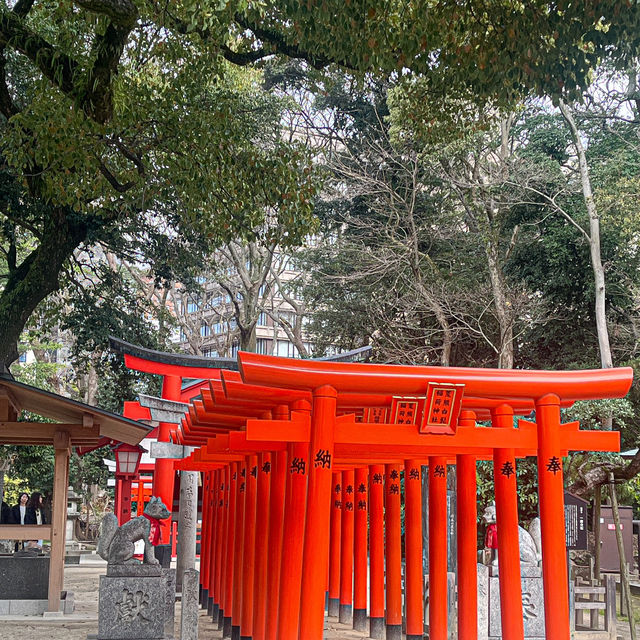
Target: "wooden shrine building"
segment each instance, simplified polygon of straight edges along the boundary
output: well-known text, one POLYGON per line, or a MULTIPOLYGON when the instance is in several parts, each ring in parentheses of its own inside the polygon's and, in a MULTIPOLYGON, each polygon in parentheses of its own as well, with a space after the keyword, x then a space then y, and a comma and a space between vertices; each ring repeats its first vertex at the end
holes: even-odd
POLYGON ((0 443, 26 446, 39 445, 50 445, 54 447, 54 479, 51 523, 43 525, 0 525, 0 539, 38 540, 43 539, 51 541, 48 597, 48 612, 55 612, 59 610, 63 580, 67 507, 67 495, 70 453, 73 447, 93 448, 111 443, 123 442, 134 445, 140 442, 151 429, 146 425, 80 402, 18 382, 9 377, 0 376, 0 443), (47 422, 17 421, 22 410, 57 421, 47 422))
MULTIPOLYGON (((524 639, 517 501, 517 458, 537 457, 546 638, 569 640, 570 634, 564 515, 563 457, 570 451, 619 451, 619 432, 581 430, 578 423, 562 424, 560 410, 578 400, 623 397, 633 381, 631 368, 583 371, 533 371, 386 365, 300 360, 240 352, 238 369, 197 369, 199 396, 193 397, 181 425, 168 427, 166 436, 176 443, 196 447, 190 457, 169 463, 177 469, 203 472, 201 577, 202 599, 228 636, 245 640, 321 640, 323 632, 326 592, 340 619, 363 631, 369 620, 370 637, 394 640, 402 636, 404 591, 406 639, 422 639, 425 625, 422 559, 422 467, 428 467, 429 538, 428 625, 430 640, 448 639, 446 478, 448 465, 456 465, 457 514, 457 637, 462 640, 478 639, 476 461, 493 461, 498 543, 500 617, 503 639, 524 639), (404 555, 402 550, 401 502, 404 496, 405 518, 404 555), (535 422, 520 418, 535 412, 535 422)), ((154 364, 149 361, 132 366, 154 373, 154 364)), ((185 369, 172 371, 172 375, 190 377, 185 369)))

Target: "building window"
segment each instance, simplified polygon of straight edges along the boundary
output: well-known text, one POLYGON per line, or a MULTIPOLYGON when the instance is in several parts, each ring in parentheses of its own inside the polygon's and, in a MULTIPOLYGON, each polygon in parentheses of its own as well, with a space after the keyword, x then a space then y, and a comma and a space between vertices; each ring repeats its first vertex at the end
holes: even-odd
POLYGON ((256 353, 264 355, 270 353, 270 345, 271 341, 267 339, 258 338, 256 342, 256 353))
POLYGON ((223 301, 222 295, 218 295, 214 297, 211 300, 210 307, 214 308, 221 305, 223 301))
POLYGON ((210 327, 205 323, 203 323, 200 329, 200 333, 201 337, 206 337, 210 335, 211 331, 210 332, 210 327))
POLYGON ((219 357, 218 351, 214 349, 210 348, 205 348, 207 349, 203 349, 203 356, 206 357, 216 358, 219 357))
POLYGON ((180 331, 180 341, 183 342, 187 341, 187 335, 183 328, 181 328, 180 331))
POLYGON ((284 340, 279 340, 277 344, 277 355, 283 357, 289 357, 293 358, 298 356, 298 350, 292 342, 284 340))
POLYGON ((200 298, 198 297, 192 297, 194 298, 189 298, 187 304, 187 311, 188 313, 192 313, 197 312, 200 308, 200 298))
POLYGON ((237 342, 233 344, 231 348, 231 357, 236 357, 238 353, 239 349, 239 345, 237 342))
POLYGON ((223 327, 222 323, 218 322, 219 323, 215 323, 212 328, 215 335, 216 334, 221 334, 223 331, 223 327))
POLYGON ((237 328, 237 322, 236 318, 231 318, 230 320, 229 318, 228 325, 230 330, 233 330, 237 328))
POLYGON ((261 327, 267 326, 267 317, 268 317, 266 312, 261 312, 258 317, 257 324, 257 326, 263 326, 261 327))

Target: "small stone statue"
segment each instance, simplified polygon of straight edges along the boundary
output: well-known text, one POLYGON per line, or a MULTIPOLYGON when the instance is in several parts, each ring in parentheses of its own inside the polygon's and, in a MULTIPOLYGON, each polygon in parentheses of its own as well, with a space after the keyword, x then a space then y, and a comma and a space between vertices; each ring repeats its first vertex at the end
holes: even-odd
MULTIPOLYGON (((540 521, 537 516, 532 521, 529 527, 529 531, 518 525, 520 559, 521 565, 538 567, 541 559, 540 521)), ((491 556, 490 565, 497 573, 498 563, 496 512, 495 503, 492 503, 486 507, 482 517, 484 521, 489 525, 485 539, 485 548, 491 551, 491 556)))
POLYGON ((159 561, 155 557, 153 546, 158 542, 160 535, 160 521, 169 517, 170 513, 159 497, 152 497, 145 508, 143 515, 128 521, 119 527, 115 514, 108 514, 104 516, 101 526, 101 532, 97 549, 98 554, 110 564, 120 565, 129 564, 139 564, 138 560, 133 558, 135 541, 144 540, 144 564, 158 565, 159 561))

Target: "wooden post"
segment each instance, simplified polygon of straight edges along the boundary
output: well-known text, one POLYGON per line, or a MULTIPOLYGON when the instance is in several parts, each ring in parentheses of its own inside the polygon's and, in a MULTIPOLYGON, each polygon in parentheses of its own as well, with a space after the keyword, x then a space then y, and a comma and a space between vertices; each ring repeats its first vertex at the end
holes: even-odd
POLYGON ((405 465, 405 596, 406 620, 406 640, 422 640, 424 633, 423 571, 422 570, 422 504, 421 465, 419 460, 406 460, 405 465))
POLYGON ((340 597, 340 572, 341 568, 340 564, 342 508, 343 508, 342 493, 342 472, 333 473, 332 492, 332 507, 331 505, 329 568, 328 603, 328 615, 332 617, 338 617, 339 613, 340 597))
POLYGON ((253 634, 253 624, 255 561, 256 516, 257 500, 258 457, 254 454, 246 457, 247 464, 246 473, 246 485, 243 530, 244 535, 243 558, 242 568, 243 572, 243 582, 240 627, 240 640, 252 640, 253 634))
POLYGON ((269 507, 272 466, 270 453, 263 453, 259 458, 255 549, 254 607, 253 630, 254 640, 266 640, 266 609, 267 587, 267 569, 269 545, 269 507))
POLYGON ((64 431, 55 431, 54 436, 54 478, 51 535, 51 544, 48 595, 48 612, 59 612, 64 580, 65 533, 66 527, 67 505, 67 494, 70 451, 70 438, 68 433, 64 431))
POLYGON ((367 613, 367 519, 368 512, 367 495, 367 467, 355 469, 355 498, 354 502, 355 508, 354 539, 354 595, 353 628, 358 631, 366 631, 367 613))
POLYGON ((232 640, 240 640, 241 608, 242 603, 243 565, 243 541, 247 470, 244 462, 239 462, 238 467, 236 505, 236 515, 233 532, 234 550, 233 587, 231 619, 231 636, 232 640))
POLYGON ((217 546, 219 541, 218 534, 218 527, 221 511, 218 498, 219 493, 220 481, 222 471, 219 469, 214 471, 212 475, 213 481, 211 488, 211 534, 210 541, 211 545, 208 564, 208 583, 209 597, 207 609, 208 615, 217 617, 217 610, 215 605, 217 600, 217 595, 215 591, 215 579, 217 552, 217 546))
MULTIPOLYGON (((559 445, 560 425, 560 407, 558 395, 549 394, 536 401, 536 417, 538 437, 538 489, 541 531, 543 582, 545 609, 545 623, 546 635, 561 640, 569 640, 570 636, 567 553, 565 540, 564 487, 561 450, 559 445)), ((498 525, 498 537, 500 534, 500 525, 498 525)))
MULTIPOLYGON (((503 637, 513 640, 523 640, 524 636, 519 545, 516 470, 514 449, 494 449, 493 455, 494 467, 493 471, 496 501, 499 576, 502 630, 503 637)), ((492 411, 493 428, 513 428, 513 409, 507 405, 501 405, 492 411)), ((565 581, 563 588, 568 588, 565 581)))
POLYGON ((456 478, 457 486, 457 514, 458 610, 458 640, 477 640, 478 635, 477 628, 477 532, 476 457, 471 455, 457 455, 457 474, 456 478))
POLYGON ((400 466, 396 464, 390 464, 386 466, 385 489, 385 549, 386 571, 386 640, 400 640, 402 636, 402 585, 401 562, 401 494, 400 466))
POLYGON ((429 458, 429 587, 428 595, 429 601, 429 640, 447 640, 448 631, 447 593, 448 589, 447 576, 447 520, 446 485, 447 461, 446 457, 433 456, 429 458))
POLYGON ((381 465, 371 465, 369 472, 369 498, 370 518, 369 541, 370 569, 370 637, 376 640, 382 640, 385 636, 385 604, 384 545, 384 479, 385 467, 381 465))
POLYGON ((613 473, 609 473, 609 487, 611 498, 612 512, 616 534, 616 538, 620 562, 621 595, 623 593, 626 601, 631 640, 636 640, 636 636, 635 622, 629 582, 628 566, 626 560, 623 537, 622 537, 620 520, 617 497, 613 473))
MULTIPOLYGON (((174 466, 174 460, 160 458, 155 460, 155 470, 153 478, 153 495, 161 498, 169 511, 173 510, 174 481, 175 477, 174 466)), ((164 375, 162 389, 162 399, 180 401, 182 379, 181 376, 171 375, 164 375)), ((158 428, 158 442, 170 442, 169 430, 176 425, 172 423, 160 422, 158 428)), ((170 527, 161 527, 161 544, 168 544, 170 540, 170 527)))
POLYGON ((227 464, 220 472, 218 490, 218 519, 216 525, 216 547, 215 551, 216 555, 215 564, 216 568, 214 578, 214 592, 215 596, 214 601, 213 620, 220 628, 222 621, 222 573, 224 569, 224 563, 225 559, 222 552, 224 541, 224 534, 227 515, 227 511, 226 491, 228 483, 229 466, 227 464))
POLYGON ((215 481, 215 471, 208 471, 206 483, 203 493, 203 534, 201 537, 201 578, 203 587, 201 604, 204 609, 209 610, 209 605, 211 598, 209 579, 210 567, 210 561, 213 550, 214 535, 213 532, 213 520, 212 513, 214 505, 212 494, 215 481))
POLYGON ((208 595, 207 586, 205 579, 205 568, 207 565, 207 537, 208 529, 207 514, 209 511, 209 506, 207 503, 207 492, 209 485, 209 471, 205 471, 202 475, 202 524, 200 528, 200 606, 206 608, 208 595))
POLYGON ((268 566, 267 589, 266 636, 267 640, 277 640, 277 630, 281 561, 283 545, 284 507, 288 461, 286 451, 277 451, 274 457, 275 461, 272 465, 270 499, 268 566))
POLYGON ((309 465, 307 443, 294 443, 289 446, 288 463, 289 467, 285 499, 282 554, 281 559, 277 640, 297 640, 300 615, 300 593, 302 578, 304 529, 305 531, 305 513, 307 494, 307 476, 309 465))
POLYGON ((230 464, 229 503, 229 514, 227 522, 225 541, 225 546, 226 566, 224 580, 224 597, 223 638, 230 638, 232 633, 232 615, 234 595, 233 587, 234 583, 235 559, 235 540, 239 537, 237 533, 237 514, 239 467, 236 461, 230 464))
POLYGON ((329 548, 332 470, 333 466, 337 392, 333 387, 324 385, 313 390, 313 405, 309 452, 309 476, 305 534, 304 539, 304 570, 301 595, 300 638, 307 640, 321 640, 323 635, 324 619, 324 605, 329 548))
POLYGON ((340 595, 339 622, 345 624, 352 625, 353 621, 353 567, 354 545, 354 470, 343 471, 342 476, 343 483, 342 488, 342 504, 341 541, 340 576, 340 595))
POLYGON ((601 553, 600 534, 601 504, 602 486, 598 484, 595 489, 594 500, 593 523, 594 536, 595 540, 594 555, 594 578, 599 581, 601 577, 600 567, 601 563, 600 558, 601 553))
POLYGON ((223 518, 221 524, 219 539, 220 541, 218 546, 220 555, 219 570, 217 578, 217 588, 219 596, 219 609, 218 613, 217 626, 220 631, 223 627, 224 615, 225 580, 229 558, 225 552, 226 542, 225 537, 228 529, 229 509, 229 494, 231 474, 231 464, 225 466, 224 475, 224 487, 221 498, 223 503, 223 518))

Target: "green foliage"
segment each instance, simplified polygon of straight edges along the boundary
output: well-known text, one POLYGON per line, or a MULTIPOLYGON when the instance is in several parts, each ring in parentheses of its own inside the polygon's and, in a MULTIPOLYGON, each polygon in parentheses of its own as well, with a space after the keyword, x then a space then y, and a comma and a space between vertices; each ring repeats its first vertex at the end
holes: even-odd
POLYGON ((19 497, 21 493, 25 492, 30 495, 33 491, 27 480, 12 476, 5 475, 3 489, 4 487, 3 499, 9 506, 13 506, 19 503, 19 497))
MULTIPOLYGON (((527 525, 530 520, 538 515, 538 498, 537 489, 538 485, 537 474, 537 462, 535 458, 524 458, 516 461, 516 477, 518 489, 518 510, 521 526, 527 525)), ((493 476, 493 461, 478 461, 477 466, 477 474, 478 514, 480 515, 489 504, 495 500, 493 476)))

